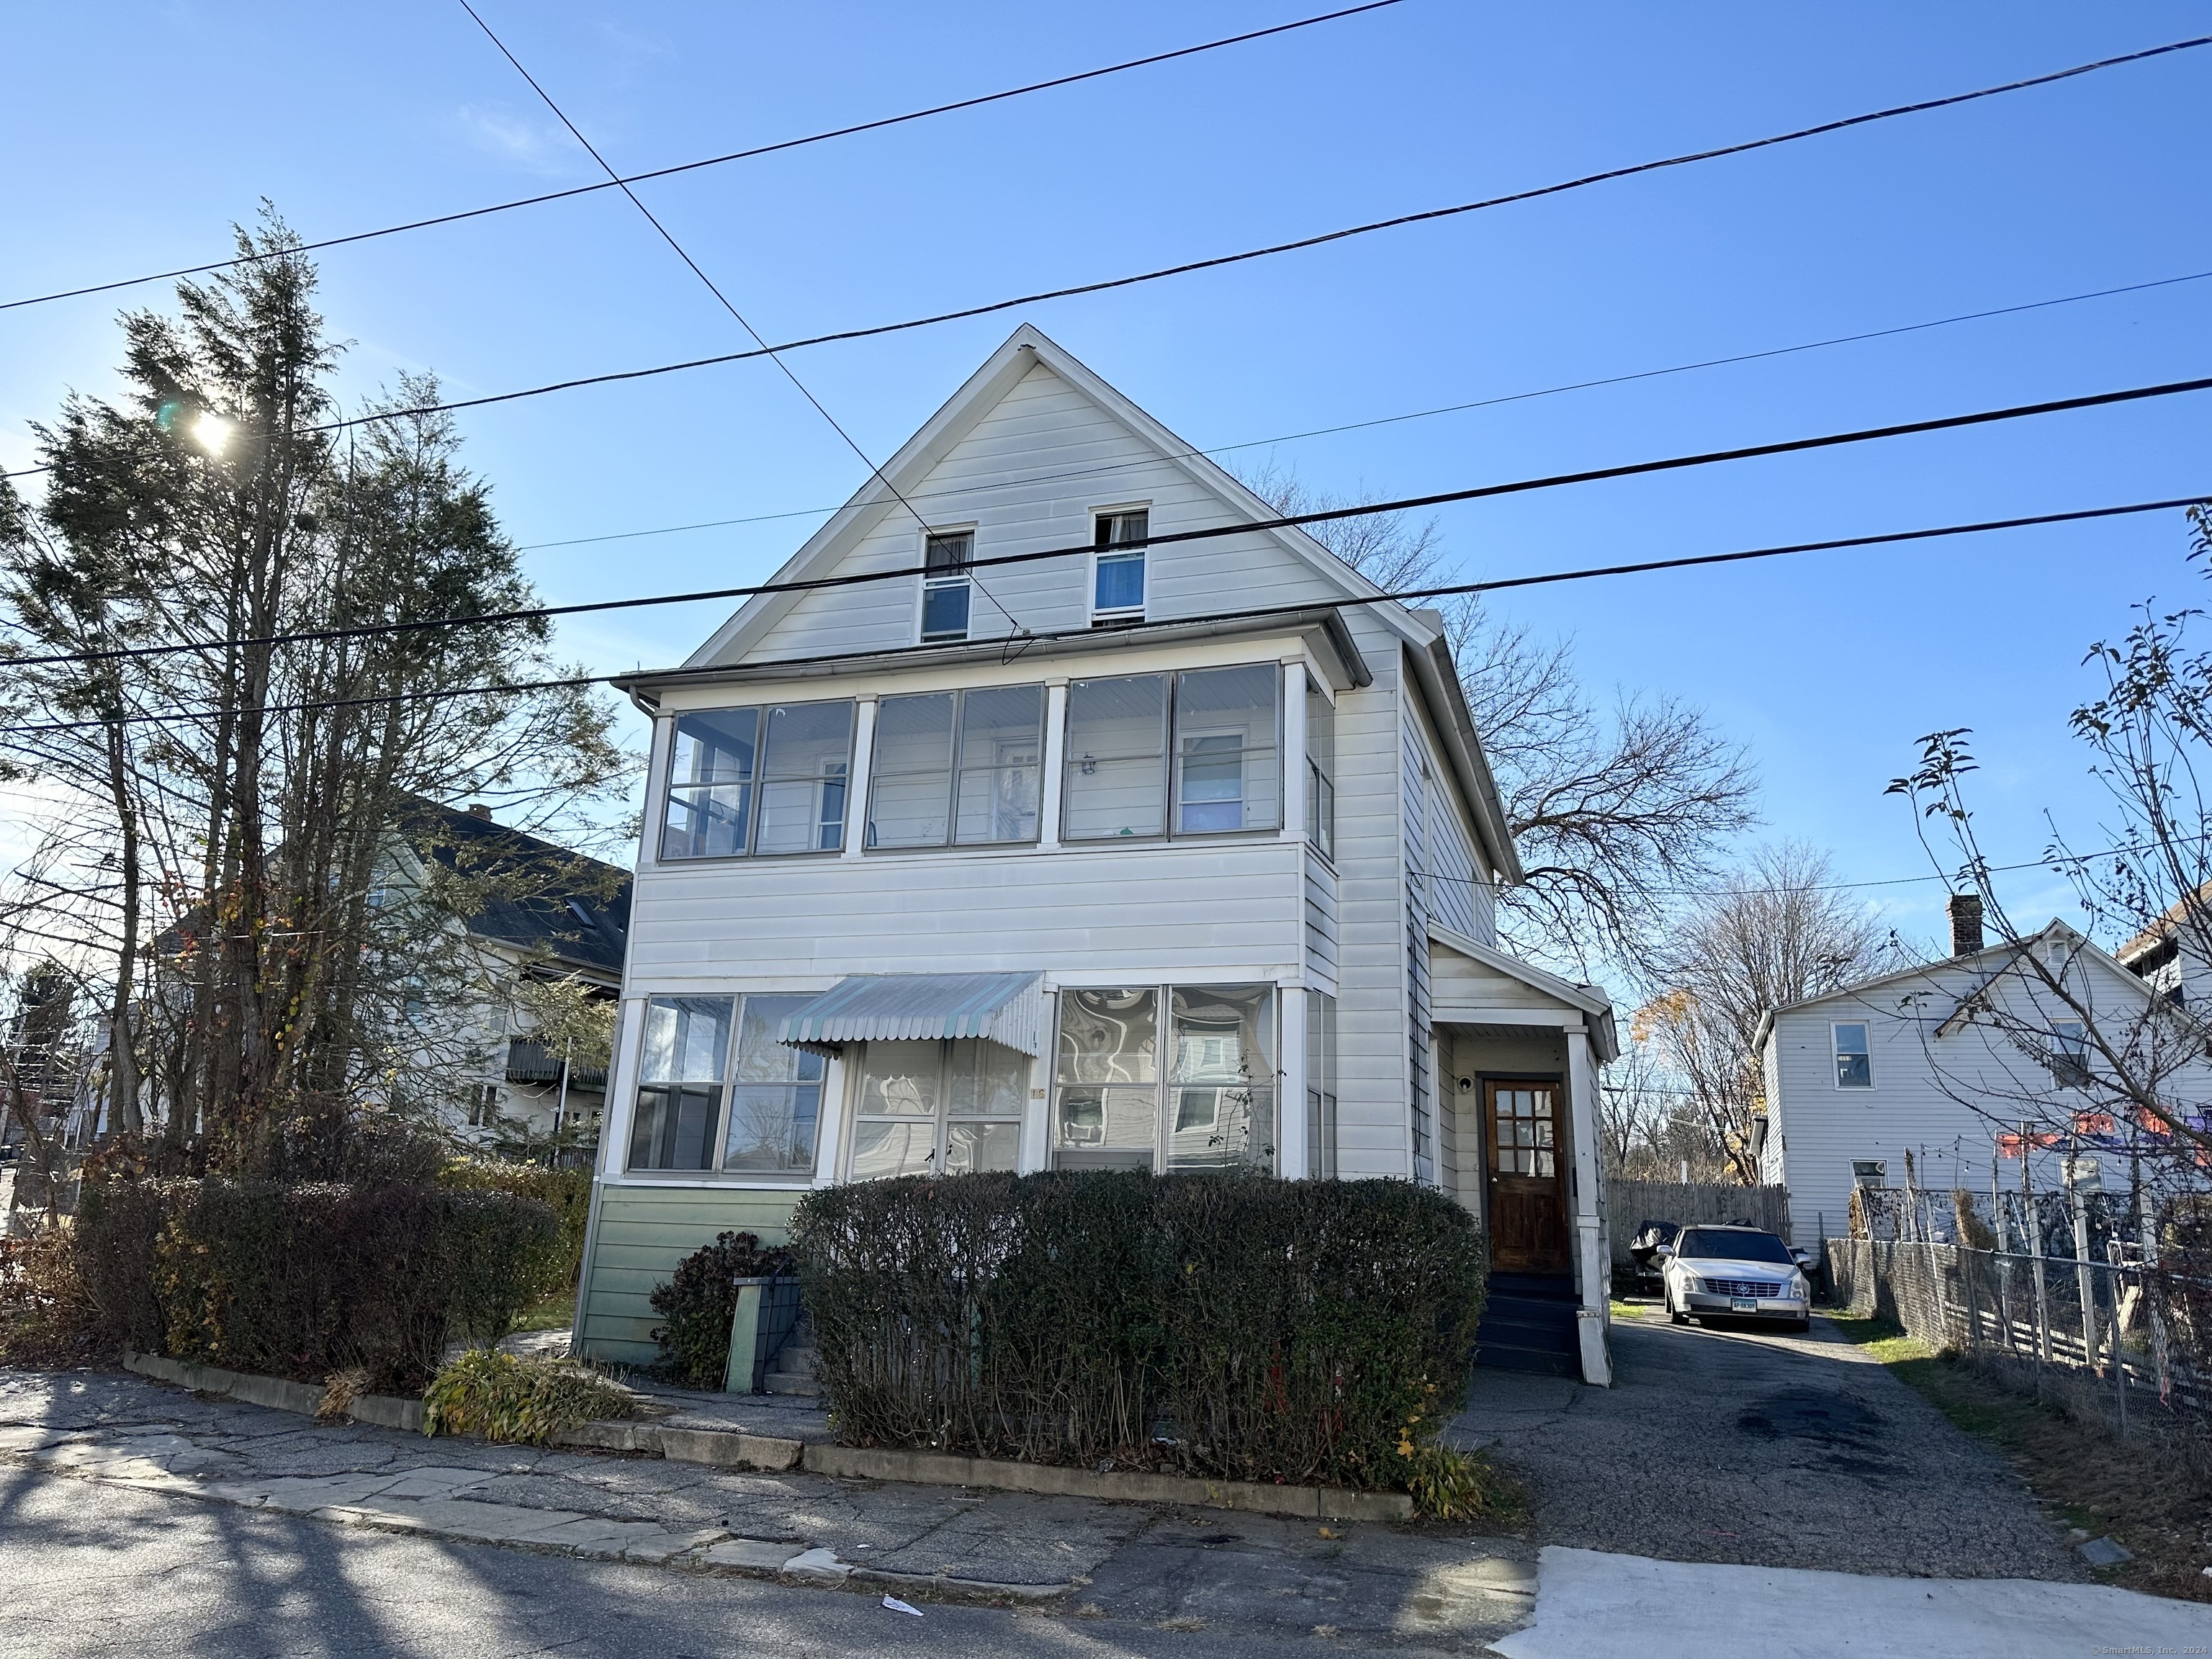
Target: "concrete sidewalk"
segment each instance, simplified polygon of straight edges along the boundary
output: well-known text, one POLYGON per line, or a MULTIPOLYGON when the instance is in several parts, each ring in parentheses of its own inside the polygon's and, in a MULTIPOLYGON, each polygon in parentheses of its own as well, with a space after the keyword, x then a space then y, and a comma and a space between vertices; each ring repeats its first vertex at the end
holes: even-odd
POLYGON ((1533 1625, 1492 1644, 1505 1659, 1702 1659, 1718 1651, 1775 1659, 2075 1659, 2091 1654, 2202 1654, 2212 1650, 2212 1607, 2103 1586, 2002 1579, 1936 1580, 1660 1560, 1553 1547, 1541 1551, 1540 1594, 1533 1625))
POLYGON ((369 1528, 705 1574, 732 1573, 892 1593, 912 1601, 964 1600, 1025 1605, 1077 1619, 1130 1620, 1176 1630, 1210 1626, 1473 1652, 1526 1622, 1534 1598, 1534 1546, 1452 1528, 1301 1521, 1267 1516, 840 1479, 798 1472, 748 1473, 645 1457, 499 1446, 354 1425, 325 1427, 281 1412, 192 1394, 124 1373, 0 1373, 0 1462, 88 1483, 369 1528))

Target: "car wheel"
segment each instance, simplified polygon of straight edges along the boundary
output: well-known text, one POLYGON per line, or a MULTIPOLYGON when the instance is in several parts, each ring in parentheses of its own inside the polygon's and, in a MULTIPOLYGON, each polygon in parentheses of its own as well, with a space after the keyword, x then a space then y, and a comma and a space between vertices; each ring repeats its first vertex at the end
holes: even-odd
POLYGON ((1810 1322, 1809 1316, 1799 1318, 1791 1322, 1788 1328, 1792 1332, 1802 1334, 1809 1333, 1810 1322))
POLYGON ((1670 1320, 1674 1325, 1687 1325, 1690 1322, 1690 1316, 1686 1310, 1676 1310, 1670 1297, 1668 1304, 1670 1320))

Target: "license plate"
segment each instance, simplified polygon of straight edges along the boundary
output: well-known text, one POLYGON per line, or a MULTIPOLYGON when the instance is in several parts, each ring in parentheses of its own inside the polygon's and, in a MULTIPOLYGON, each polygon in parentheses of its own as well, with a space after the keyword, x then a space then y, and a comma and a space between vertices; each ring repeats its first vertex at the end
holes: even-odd
POLYGON ((1757 1298, 1737 1297, 1731 1299, 1731 1311, 1741 1313, 1753 1313, 1759 1310, 1757 1298))

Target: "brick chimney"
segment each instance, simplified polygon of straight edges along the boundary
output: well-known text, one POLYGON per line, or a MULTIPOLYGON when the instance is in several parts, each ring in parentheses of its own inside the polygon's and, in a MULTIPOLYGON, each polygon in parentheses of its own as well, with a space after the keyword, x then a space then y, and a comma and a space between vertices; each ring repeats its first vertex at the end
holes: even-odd
POLYGON ((472 803, 467 806, 466 811, 469 815, 474 817, 489 821, 492 817, 491 808, 484 803, 472 803))
POLYGON ((1979 895, 1954 893, 1948 899, 1947 910, 1950 925, 1952 953, 1955 957, 1978 953, 1984 948, 1983 904, 1979 895))

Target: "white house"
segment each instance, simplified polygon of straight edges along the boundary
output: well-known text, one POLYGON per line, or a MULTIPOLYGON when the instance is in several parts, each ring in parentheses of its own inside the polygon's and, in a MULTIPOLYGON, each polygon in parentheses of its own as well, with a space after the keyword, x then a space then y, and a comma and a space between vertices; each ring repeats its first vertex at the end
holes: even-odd
POLYGON ((1953 954, 1770 1012, 1758 1032, 1767 1106, 1761 1178, 1787 1187, 1796 1243, 1844 1234, 1853 1185, 1903 1187, 1909 1152, 1923 1190, 2019 1191, 2025 1155, 2035 1191, 2057 1191, 2072 1156, 2077 1178, 2123 1190, 2134 1175, 2134 1152, 2155 1152, 2159 1139, 2130 1124, 2100 1042, 2132 1058, 2140 1075, 2154 1079, 2168 1118, 2202 1122, 2212 1094, 2203 1033, 2160 991, 2060 920, 2027 938, 1984 945, 1978 899, 1952 899, 1953 954), (2046 971, 2068 989, 2062 999, 2043 976, 2046 971))
POLYGON ((822 586, 750 600, 681 667, 625 682, 655 732, 614 1069, 580 1300, 579 1346, 620 1360, 651 1357, 649 1292, 685 1254, 727 1228, 775 1237, 810 1186, 908 1172, 1247 1164, 1291 1177, 1384 1176, 1434 1184, 1486 1218, 1500 1271, 1490 1347, 1537 1361, 1550 1341, 1577 1375, 1607 1380, 1595 1077, 1616 1044, 1604 997, 1519 962, 1497 948, 1492 892, 1519 869, 1437 615, 1397 605, 1297 528, 1266 527, 1274 511, 1033 328, 1020 328, 776 575, 822 586))

